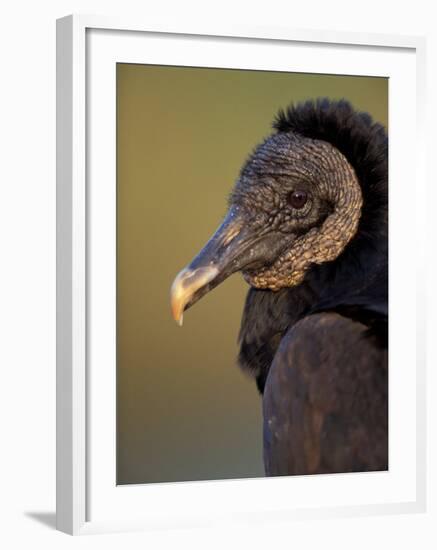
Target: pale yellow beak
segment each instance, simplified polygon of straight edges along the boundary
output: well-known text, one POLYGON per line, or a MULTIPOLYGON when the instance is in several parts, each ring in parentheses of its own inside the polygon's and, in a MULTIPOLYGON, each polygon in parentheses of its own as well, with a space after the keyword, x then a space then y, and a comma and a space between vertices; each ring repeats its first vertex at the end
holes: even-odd
POLYGON ((170 294, 171 296, 171 306, 173 318, 182 327, 183 321, 183 313, 190 300, 199 289, 204 287, 216 277, 219 272, 218 268, 213 266, 200 267, 195 269, 185 268, 177 275, 172 285, 170 294))

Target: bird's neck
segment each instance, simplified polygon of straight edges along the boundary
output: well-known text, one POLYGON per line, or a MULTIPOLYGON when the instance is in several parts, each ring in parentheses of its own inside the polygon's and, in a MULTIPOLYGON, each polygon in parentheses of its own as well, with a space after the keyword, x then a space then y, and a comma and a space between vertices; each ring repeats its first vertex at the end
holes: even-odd
POLYGON ((289 328, 305 316, 313 312, 331 310, 344 306, 356 306, 369 309, 387 307, 387 240, 384 232, 377 238, 345 251, 335 262, 312 266, 301 285, 291 288, 285 288, 278 291, 250 289, 248 293, 241 323, 239 363, 243 370, 250 372, 257 380, 258 389, 262 392, 273 359, 282 338, 289 328))

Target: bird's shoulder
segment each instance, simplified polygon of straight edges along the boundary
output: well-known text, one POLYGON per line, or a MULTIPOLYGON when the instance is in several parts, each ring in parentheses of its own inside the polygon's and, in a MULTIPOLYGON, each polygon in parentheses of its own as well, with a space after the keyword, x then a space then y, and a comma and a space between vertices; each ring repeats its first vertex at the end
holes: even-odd
MULTIPOLYGON (((375 348, 375 353, 379 353, 381 346, 378 337, 383 335, 372 330, 373 326, 379 328, 387 323, 387 317, 379 312, 351 306, 339 306, 331 310, 315 312, 305 316, 290 327, 282 338, 272 364, 290 364, 299 359, 298 364, 303 363, 308 368, 313 367, 317 370, 322 364, 350 352, 355 355, 359 350, 375 348)), ((369 361, 369 357, 362 359, 369 361)))
POLYGON ((263 396, 264 422, 264 440, 266 467, 270 475, 317 473, 328 471, 351 471, 384 469, 386 458, 385 437, 378 436, 386 434, 387 378, 387 350, 374 341, 367 324, 359 320, 332 311, 316 313, 305 317, 289 329, 281 341, 268 374, 263 396), (370 453, 366 449, 373 444, 379 446, 370 453), (293 448, 298 450, 304 448, 305 452, 294 452, 293 448))

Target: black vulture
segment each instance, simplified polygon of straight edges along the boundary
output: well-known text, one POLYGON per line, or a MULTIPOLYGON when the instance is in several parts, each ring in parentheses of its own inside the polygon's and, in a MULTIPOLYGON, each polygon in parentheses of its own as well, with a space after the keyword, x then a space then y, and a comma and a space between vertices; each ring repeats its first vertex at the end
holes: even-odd
POLYGON ((356 111, 348 101, 321 98, 293 105, 278 113, 273 124, 274 132, 255 149, 241 170, 229 200, 229 208, 223 223, 192 262, 177 275, 171 290, 173 316, 181 324, 183 312, 230 275, 240 270, 250 286, 241 322, 239 361, 241 367, 254 376, 263 401, 264 460, 266 476, 386 470, 388 466, 388 140, 384 126, 373 121, 369 114, 356 111))

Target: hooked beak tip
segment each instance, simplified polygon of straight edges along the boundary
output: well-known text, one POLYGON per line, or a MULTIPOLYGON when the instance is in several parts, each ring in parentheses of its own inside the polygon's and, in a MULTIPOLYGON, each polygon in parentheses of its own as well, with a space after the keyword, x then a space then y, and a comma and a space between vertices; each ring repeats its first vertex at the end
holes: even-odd
POLYGON ((215 278, 219 272, 218 267, 208 266, 194 269, 186 268, 179 272, 174 281, 171 288, 171 307, 173 318, 180 327, 183 323, 183 313, 192 298, 197 291, 205 286, 215 278))

